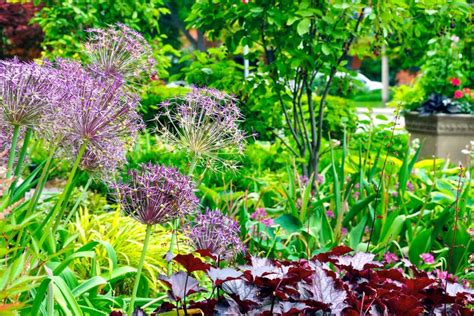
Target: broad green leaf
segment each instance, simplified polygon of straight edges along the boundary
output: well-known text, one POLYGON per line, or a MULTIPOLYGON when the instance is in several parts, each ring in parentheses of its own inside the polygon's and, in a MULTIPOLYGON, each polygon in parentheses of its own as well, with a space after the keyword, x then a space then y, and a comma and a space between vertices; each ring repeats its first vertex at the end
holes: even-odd
POLYGON ((294 216, 289 214, 284 214, 279 217, 275 219, 275 223, 278 224, 290 234, 297 232, 299 232, 303 226, 300 220, 294 216))
POLYGON ((417 233, 415 238, 409 245, 409 258, 412 263, 417 264, 419 263, 420 259, 420 254, 425 253, 429 251, 431 247, 431 240, 432 230, 430 227, 429 229, 425 229, 418 233, 417 233))
POLYGON ((298 23, 297 28, 297 33, 301 36, 302 36, 309 32, 309 28, 311 23, 311 20, 307 18, 304 18, 298 23))

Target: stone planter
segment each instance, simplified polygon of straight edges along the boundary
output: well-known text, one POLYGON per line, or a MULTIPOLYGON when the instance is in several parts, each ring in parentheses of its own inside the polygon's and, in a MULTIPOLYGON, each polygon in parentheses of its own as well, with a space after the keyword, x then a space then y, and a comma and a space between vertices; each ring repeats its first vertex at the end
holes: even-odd
POLYGON ((410 132, 412 140, 416 138, 420 139, 422 146, 420 154, 420 158, 430 158, 434 156, 441 158, 447 159, 456 164, 461 162, 465 165, 468 155, 461 153, 461 150, 466 149, 474 139, 474 115, 468 114, 435 114, 428 116, 421 116, 416 112, 410 112, 405 114, 405 123, 406 129, 410 132))

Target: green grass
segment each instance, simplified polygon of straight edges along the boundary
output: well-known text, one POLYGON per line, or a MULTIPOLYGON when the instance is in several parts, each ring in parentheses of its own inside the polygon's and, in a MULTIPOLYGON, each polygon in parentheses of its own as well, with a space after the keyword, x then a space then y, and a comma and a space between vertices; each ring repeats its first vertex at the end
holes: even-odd
MULTIPOLYGON (((385 107, 384 106, 381 100, 381 90, 373 90, 375 91, 364 92, 360 92, 350 98, 354 103, 355 103, 356 107, 379 108, 385 107)), ((391 94, 391 93, 390 93, 389 98, 390 100, 391 94)))

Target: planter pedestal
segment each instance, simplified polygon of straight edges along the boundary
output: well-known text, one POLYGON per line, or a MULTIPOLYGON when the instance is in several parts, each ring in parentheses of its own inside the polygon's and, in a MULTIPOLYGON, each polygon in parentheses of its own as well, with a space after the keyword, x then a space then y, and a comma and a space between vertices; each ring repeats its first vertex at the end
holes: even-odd
POLYGON ((411 139, 419 138, 422 146, 420 154, 420 158, 430 158, 434 156, 440 158, 447 159, 456 164, 460 162, 464 165, 469 158, 468 155, 461 153, 461 150, 471 146, 470 142, 474 140, 474 115, 468 114, 435 114, 428 116, 421 116, 416 112, 410 112, 405 114, 405 123, 406 129, 411 133, 411 139))

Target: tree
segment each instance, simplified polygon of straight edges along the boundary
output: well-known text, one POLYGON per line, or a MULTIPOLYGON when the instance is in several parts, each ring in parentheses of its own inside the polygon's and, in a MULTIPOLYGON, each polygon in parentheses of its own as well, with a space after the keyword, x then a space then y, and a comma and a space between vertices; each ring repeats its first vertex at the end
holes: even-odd
MULTIPOLYGON (((300 160, 303 174, 308 175, 318 174, 319 154, 323 138, 322 125, 327 96, 337 72, 345 71, 346 59, 354 44, 359 38, 373 38, 373 47, 378 48, 388 43, 388 39, 396 37, 399 42, 414 35, 402 31, 404 25, 410 17, 412 6, 422 11, 435 6, 441 6, 439 1, 427 0, 414 2, 409 0, 401 1, 388 0, 383 1, 303 0, 296 1, 282 0, 255 0, 250 2, 234 0, 198 0, 193 7, 191 15, 187 19, 191 26, 201 29, 212 39, 223 40, 230 54, 240 51, 247 44, 251 53, 245 57, 259 62, 254 71, 255 75, 249 79, 252 90, 269 92, 265 87, 269 86, 272 94, 271 98, 279 104, 286 132, 292 141, 287 142, 282 138, 286 145, 300 160), (319 75, 325 78, 323 87, 319 88, 314 84, 319 75), (313 93, 318 93, 321 98, 317 105, 313 103, 313 93)), ((452 14, 443 10, 441 14, 448 15, 452 14)))

